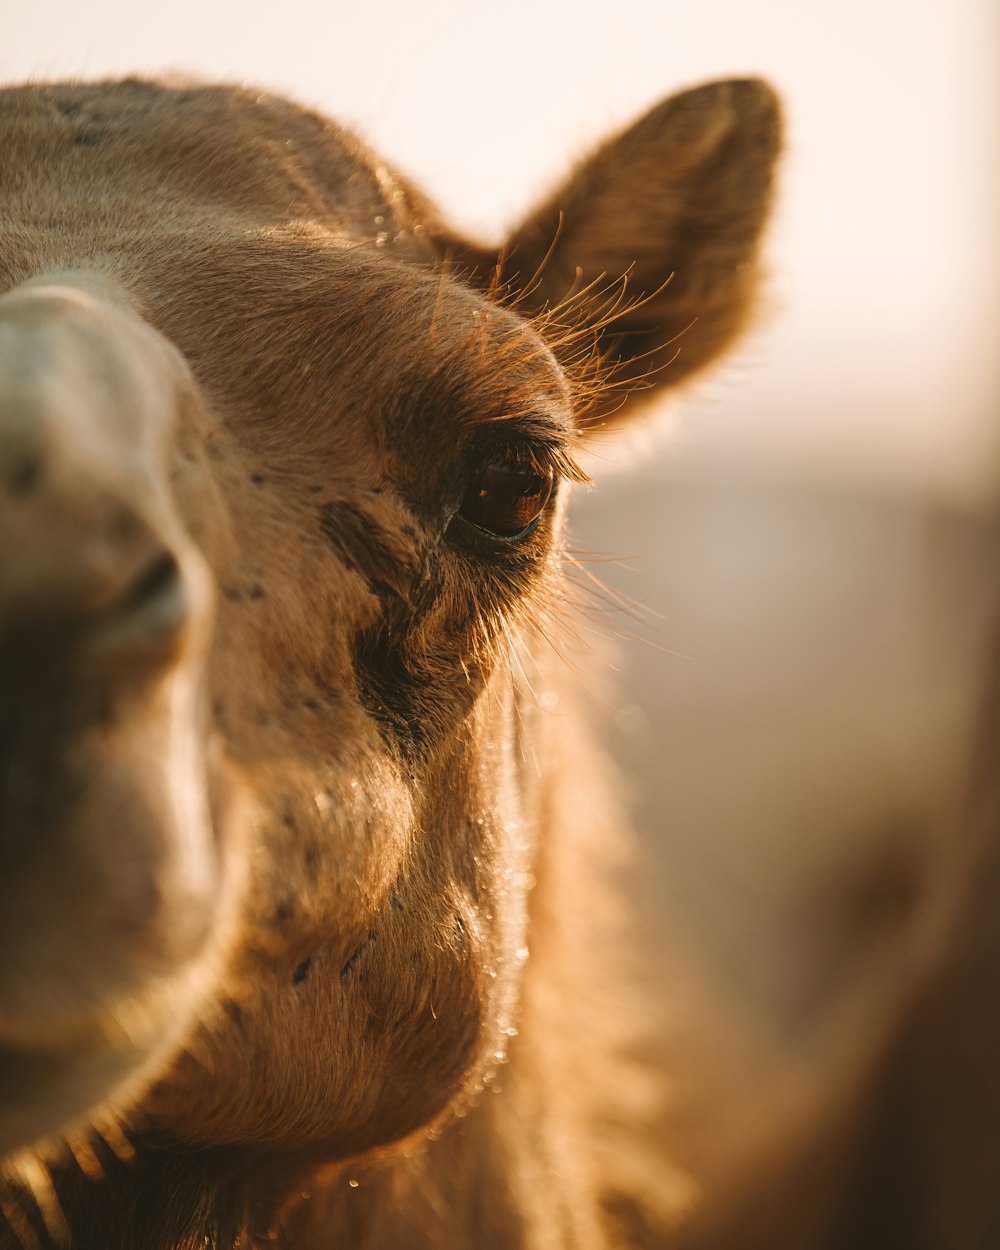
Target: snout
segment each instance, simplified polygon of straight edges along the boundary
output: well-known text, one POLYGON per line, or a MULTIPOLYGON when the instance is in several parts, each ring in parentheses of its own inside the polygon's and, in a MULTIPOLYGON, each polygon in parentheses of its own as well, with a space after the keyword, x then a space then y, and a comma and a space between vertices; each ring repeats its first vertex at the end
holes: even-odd
POLYGON ((202 700, 202 668, 211 622, 211 577, 171 504, 170 468, 177 423, 177 365, 168 346, 124 304, 79 287, 34 285, 0 299, 0 809, 0 1153, 54 1132, 133 1086, 154 1057, 170 1046, 194 1012, 215 921, 221 868, 211 813, 212 781, 202 700))

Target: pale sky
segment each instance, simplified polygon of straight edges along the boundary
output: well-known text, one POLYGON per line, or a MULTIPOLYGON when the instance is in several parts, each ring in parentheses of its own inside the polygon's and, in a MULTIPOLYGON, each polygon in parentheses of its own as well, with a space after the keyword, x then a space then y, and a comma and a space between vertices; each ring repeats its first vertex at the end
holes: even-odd
POLYGON ((734 363, 682 404, 680 441, 764 471, 859 477, 948 497, 983 498, 1000 483, 1000 85, 1000 7, 995 0, 837 0, 654 0, 599 9, 580 0, 507 0, 502 6, 430 0, 420 4, 187 0, 146 7, 132 0, 0 2, 0 80, 182 70, 277 88, 348 121, 430 191, 464 227, 496 234, 589 144, 678 86, 713 77, 759 72, 786 97, 790 126, 780 208, 770 242, 771 283, 763 325, 734 363))

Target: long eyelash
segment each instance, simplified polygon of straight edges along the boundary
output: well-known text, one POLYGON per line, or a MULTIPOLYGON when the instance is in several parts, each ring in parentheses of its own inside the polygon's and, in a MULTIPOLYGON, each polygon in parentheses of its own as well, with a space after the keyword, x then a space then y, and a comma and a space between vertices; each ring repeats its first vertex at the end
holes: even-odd
POLYGON ((547 423, 517 416, 506 416, 497 420, 497 424, 502 424, 503 439, 488 450, 488 455, 504 459, 543 475, 552 472, 556 477, 584 485, 590 485, 592 480, 573 458, 572 438, 553 434, 552 427, 547 423))
POLYGON ((511 462, 544 476, 551 471, 557 478, 587 485, 591 484, 591 479, 577 464, 568 450, 565 447, 523 443, 514 445, 506 449, 507 457, 511 462))

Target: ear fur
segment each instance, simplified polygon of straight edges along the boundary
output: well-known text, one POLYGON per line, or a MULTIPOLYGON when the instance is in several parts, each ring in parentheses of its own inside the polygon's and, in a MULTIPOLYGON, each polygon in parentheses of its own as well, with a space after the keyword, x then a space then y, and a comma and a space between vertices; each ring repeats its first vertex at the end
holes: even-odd
POLYGON ((713 82, 665 99, 629 128, 602 144, 555 192, 514 230, 500 251, 459 247, 455 260, 472 268, 477 282, 510 293, 522 314, 540 317, 542 329, 564 355, 580 357, 582 336, 594 342, 610 385, 594 389, 580 417, 585 426, 601 425, 633 415, 637 396, 648 396, 689 379, 727 349, 748 321, 758 281, 758 245, 768 213, 781 132, 779 101, 770 87, 758 79, 713 82))

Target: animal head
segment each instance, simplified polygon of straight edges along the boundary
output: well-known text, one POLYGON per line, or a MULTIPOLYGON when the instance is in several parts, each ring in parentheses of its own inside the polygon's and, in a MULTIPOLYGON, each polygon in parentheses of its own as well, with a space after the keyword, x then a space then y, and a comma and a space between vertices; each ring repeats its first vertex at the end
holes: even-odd
POLYGON ((116 1115, 173 1141, 356 1157, 424 1130, 473 1095, 512 1030, 535 919, 529 891, 551 832, 545 691, 560 680, 552 647, 563 597, 563 515, 578 450, 717 358, 749 319, 778 138, 776 100, 762 83, 717 82, 667 100, 597 151, 497 249, 474 244, 447 228, 432 205, 349 134, 293 104, 242 90, 129 82, 28 88, 0 93, 0 528, 0 1151, 11 1151, 94 1120, 111 1135, 116 1115))

